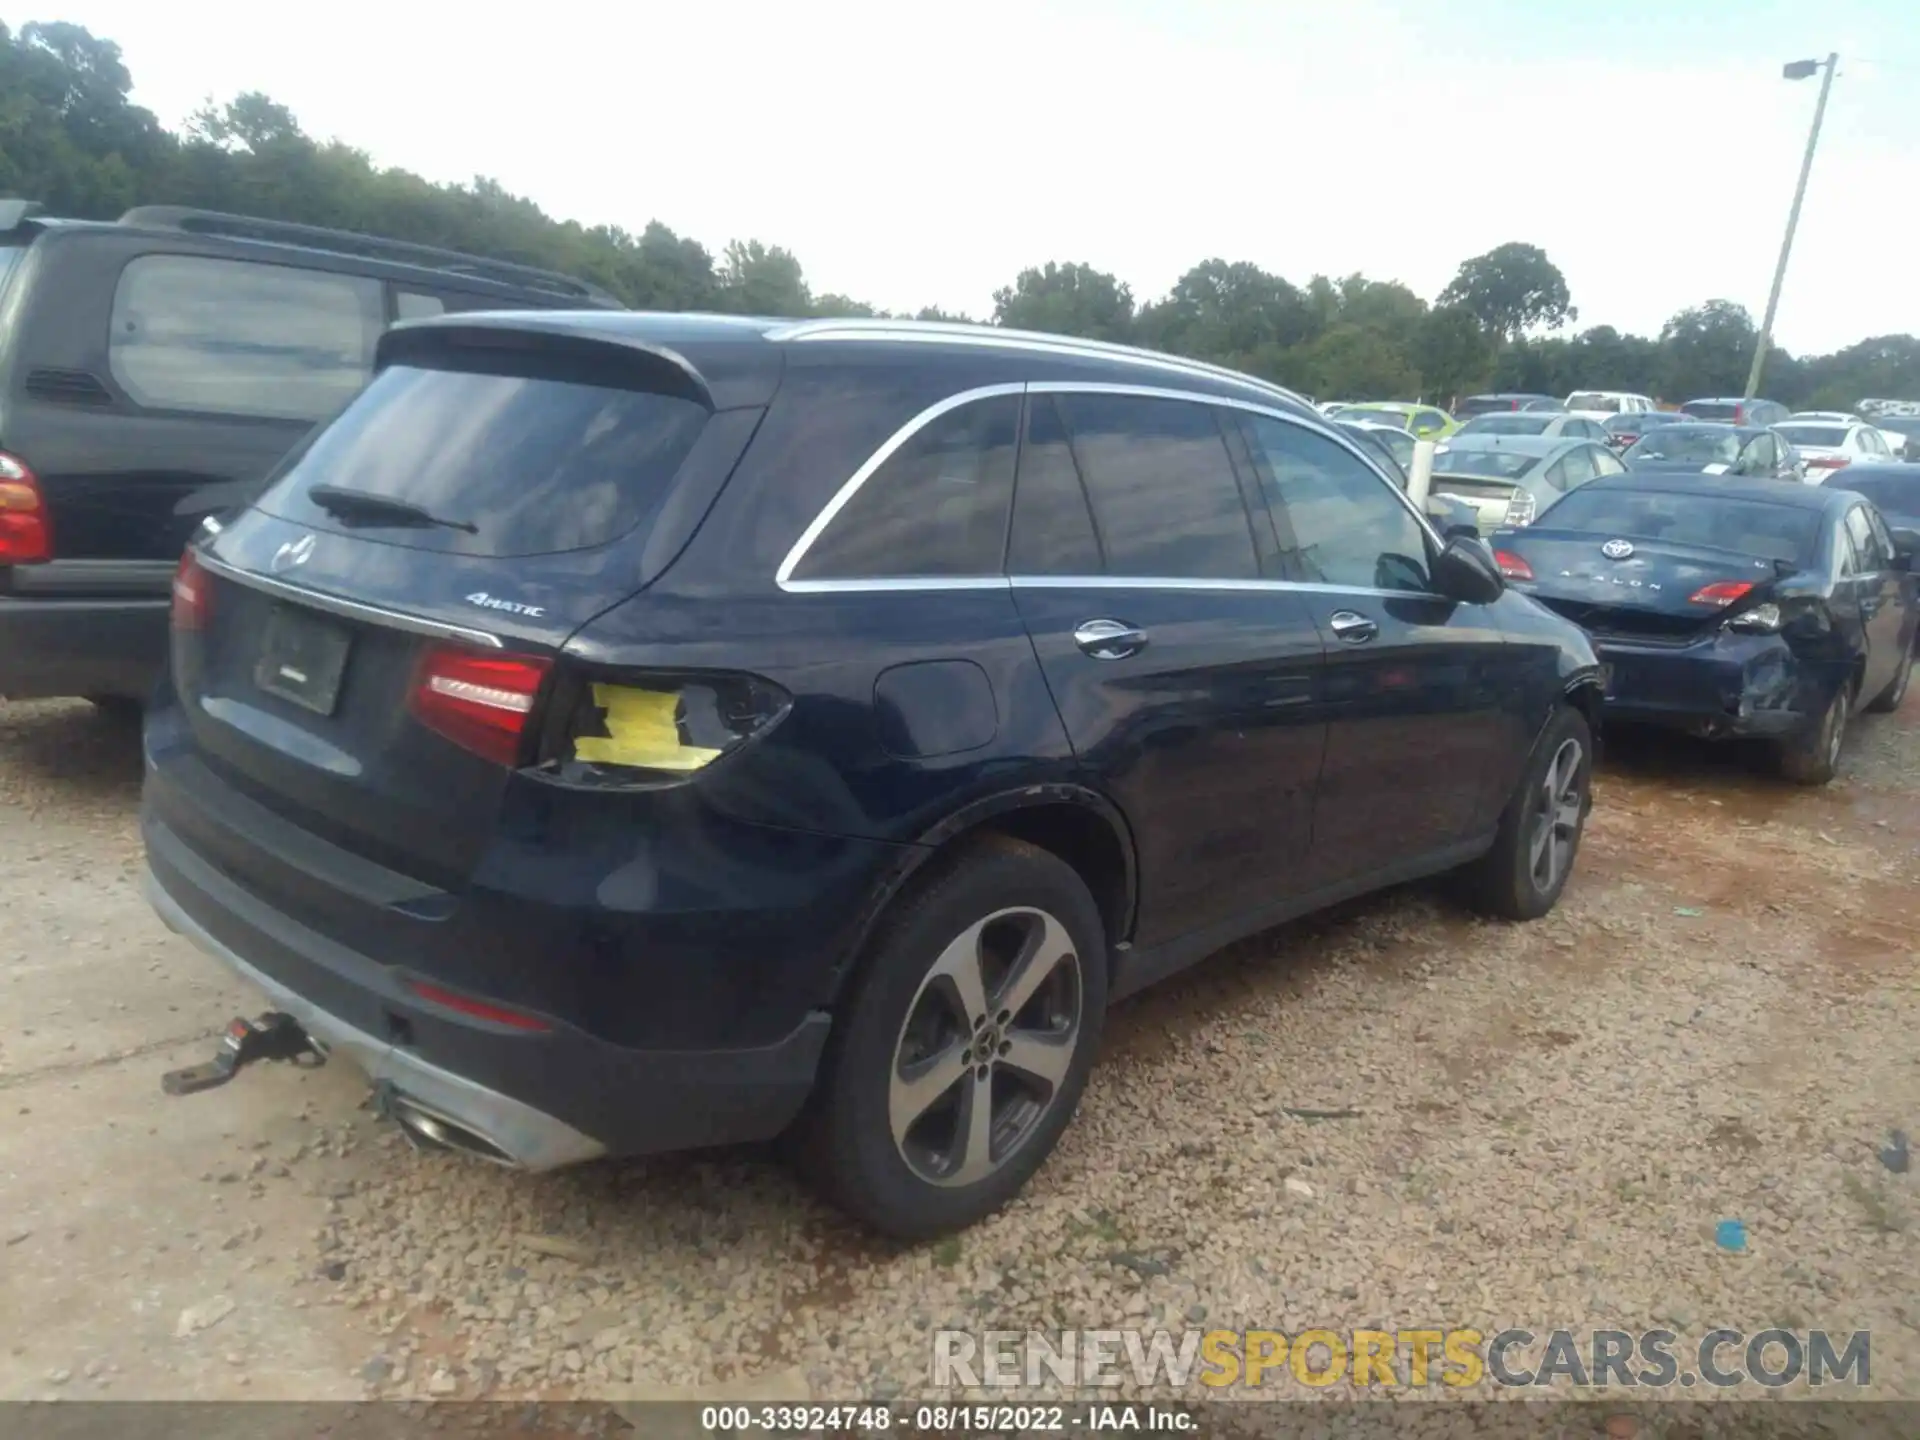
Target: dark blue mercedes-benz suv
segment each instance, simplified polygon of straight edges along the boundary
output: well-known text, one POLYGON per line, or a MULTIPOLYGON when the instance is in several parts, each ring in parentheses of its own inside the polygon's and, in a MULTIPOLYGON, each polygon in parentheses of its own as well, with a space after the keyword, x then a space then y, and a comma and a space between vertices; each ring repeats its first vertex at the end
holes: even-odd
POLYGON ((1583 633, 1505 585, 1481 541, 1442 541, 1370 459, 1289 393, 1213 366, 1057 337, 965 326, 552 312, 449 317, 389 331, 363 394, 287 459, 258 504, 195 538, 174 580, 171 672, 147 719, 144 824, 154 903, 166 922, 260 985, 327 1052, 357 1061, 414 1130, 526 1167, 786 1135, 800 1164, 837 1202, 879 1229, 911 1238, 968 1224, 1013 1196, 1053 1148, 1087 1080, 1108 1004, 1244 935, 1358 892, 1456 869, 1490 912, 1524 920, 1549 910, 1568 879, 1587 811, 1600 673, 1583 633))

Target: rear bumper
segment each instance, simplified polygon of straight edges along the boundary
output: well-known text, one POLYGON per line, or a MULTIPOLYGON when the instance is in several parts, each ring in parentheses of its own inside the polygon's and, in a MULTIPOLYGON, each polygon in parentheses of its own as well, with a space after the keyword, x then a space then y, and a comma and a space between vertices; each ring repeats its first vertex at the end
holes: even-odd
POLYGON ((1711 738, 1790 738, 1815 723, 1824 712, 1838 678, 1795 655, 1786 642, 1776 635, 1741 635, 1719 632, 1686 647, 1648 647, 1596 640, 1596 653, 1609 670, 1604 709, 1609 719, 1624 723, 1657 725, 1711 738))
POLYGON ((474 1132, 515 1164, 544 1170, 605 1154, 636 1155, 768 1139, 788 1126, 809 1095, 830 1025, 825 1012, 811 1012, 782 1040, 755 1049, 640 1051, 614 1044, 557 1019, 538 1034, 460 1015, 420 1000, 405 984, 405 972, 348 949, 258 899, 196 853, 150 813, 142 818, 149 859, 148 897, 164 922, 263 990, 322 1043, 392 1089, 394 1099, 474 1132))
POLYGON ((169 601, 163 597, 89 599, 0 597, 0 697, 23 699, 92 695, 121 696, 144 699, 151 694, 167 653, 169 601))

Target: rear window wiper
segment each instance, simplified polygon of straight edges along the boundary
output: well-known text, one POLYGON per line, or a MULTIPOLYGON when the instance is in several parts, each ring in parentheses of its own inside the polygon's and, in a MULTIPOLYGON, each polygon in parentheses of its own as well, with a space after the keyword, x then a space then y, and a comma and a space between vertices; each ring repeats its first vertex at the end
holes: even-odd
POLYGON ((398 499, 327 484, 310 486, 306 493, 308 499, 337 518, 349 524, 358 519, 372 523, 404 526, 449 528, 472 534, 478 534, 477 526, 469 522, 438 516, 418 505, 398 499))

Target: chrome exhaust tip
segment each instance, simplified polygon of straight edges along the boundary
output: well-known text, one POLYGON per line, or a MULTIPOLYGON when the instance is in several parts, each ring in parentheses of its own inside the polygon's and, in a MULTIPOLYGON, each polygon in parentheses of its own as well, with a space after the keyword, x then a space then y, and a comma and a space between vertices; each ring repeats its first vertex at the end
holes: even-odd
POLYGON ((469 1126, 433 1111, 404 1095, 394 1095, 390 1103, 391 1115, 411 1137, 436 1147, 462 1152, 508 1168, 521 1168, 519 1162, 499 1145, 469 1126))

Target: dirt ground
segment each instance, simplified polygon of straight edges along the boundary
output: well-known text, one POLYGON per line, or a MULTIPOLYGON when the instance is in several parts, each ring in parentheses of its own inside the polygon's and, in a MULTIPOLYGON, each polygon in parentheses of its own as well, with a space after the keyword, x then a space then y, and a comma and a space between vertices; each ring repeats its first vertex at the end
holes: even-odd
POLYGON ((1881 1156, 1892 1130, 1920 1131, 1920 701, 1861 721, 1836 784, 1810 793, 1760 778, 1737 752, 1630 738, 1611 754, 1573 884, 1556 915, 1529 927, 1478 922, 1430 885, 1375 898, 1241 945, 1119 1011, 1078 1121, 1025 1197, 966 1236, 911 1251, 875 1244, 808 1198, 769 1156, 731 1151, 529 1177, 413 1148, 366 1116, 351 1072, 260 1065, 223 1090, 181 1100, 160 1094, 161 1071, 206 1057, 218 1026, 261 1002, 161 926, 139 896, 136 737, 76 703, 0 707, 0 1398, 356 1398, 368 1395, 590 1395, 748 1377, 824 1400, 925 1394, 934 1328, 1472 1326, 1871 1329, 1875 1392, 1920 1397, 1920 1299, 1914 1287, 1920 1180, 1881 1156), (1745 1253, 1715 1247, 1717 1221, 1745 1222, 1745 1253))

